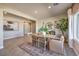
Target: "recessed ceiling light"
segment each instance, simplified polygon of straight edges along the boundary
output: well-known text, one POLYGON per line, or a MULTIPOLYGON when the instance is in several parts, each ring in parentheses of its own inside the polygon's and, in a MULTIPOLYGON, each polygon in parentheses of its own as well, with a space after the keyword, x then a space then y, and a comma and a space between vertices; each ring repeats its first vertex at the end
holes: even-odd
POLYGON ((48 6, 49 10, 51 7, 52 6, 48 6))
POLYGON ((39 12, 36 10, 33 12, 36 14, 39 12))

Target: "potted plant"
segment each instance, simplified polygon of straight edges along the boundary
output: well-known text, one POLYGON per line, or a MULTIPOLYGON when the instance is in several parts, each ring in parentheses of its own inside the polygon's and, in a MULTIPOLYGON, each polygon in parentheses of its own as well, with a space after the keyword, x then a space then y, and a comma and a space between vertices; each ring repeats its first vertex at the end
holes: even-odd
POLYGON ((61 31, 63 36, 64 36, 65 41, 66 43, 66 39, 65 32, 67 31, 68 27, 68 19, 66 18, 62 18, 57 22, 56 20, 55 24, 56 22, 56 28, 60 30, 61 31))
POLYGON ((43 35, 47 35, 45 34, 48 33, 48 29, 46 25, 44 26, 43 26, 39 29, 40 30, 38 31, 43 33, 43 35))

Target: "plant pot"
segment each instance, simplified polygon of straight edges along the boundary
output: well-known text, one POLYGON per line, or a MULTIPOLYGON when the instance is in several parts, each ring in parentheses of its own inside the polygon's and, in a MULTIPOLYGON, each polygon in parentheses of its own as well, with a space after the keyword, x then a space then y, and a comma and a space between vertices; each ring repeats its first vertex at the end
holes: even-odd
POLYGON ((47 32, 42 32, 45 37, 46 33, 47 32))

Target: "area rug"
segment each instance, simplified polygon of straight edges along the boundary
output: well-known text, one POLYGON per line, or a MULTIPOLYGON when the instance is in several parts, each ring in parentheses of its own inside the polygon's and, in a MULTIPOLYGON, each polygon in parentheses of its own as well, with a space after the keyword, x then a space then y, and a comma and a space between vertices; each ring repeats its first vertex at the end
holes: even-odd
POLYGON ((65 55, 54 52, 48 51, 48 50, 41 52, 41 49, 33 46, 30 44, 24 43, 18 46, 20 47, 20 48, 32 56, 63 56, 65 55))

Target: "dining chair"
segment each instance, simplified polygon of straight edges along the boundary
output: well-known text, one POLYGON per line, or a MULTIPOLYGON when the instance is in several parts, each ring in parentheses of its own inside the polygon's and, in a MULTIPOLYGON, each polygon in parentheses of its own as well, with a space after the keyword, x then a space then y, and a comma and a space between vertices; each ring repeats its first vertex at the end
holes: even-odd
POLYGON ((32 45, 36 47, 38 47, 38 40, 36 35, 32 35, 32 45))
POLYGON ((62 35, 61 38, 57 39, 54 38, 49 41, 49 50, 52 51, 62 54, 64 54, 64 37, 62 35))
POLYGON ((46 49, 47 42, 45 37, 38 37, 38 46, 41 50, 43 53, 46 49))
POLYGON ((24 37, 25 41, 26 42, 30 44, 32 44, 32 34, 28 34, 24 37))

